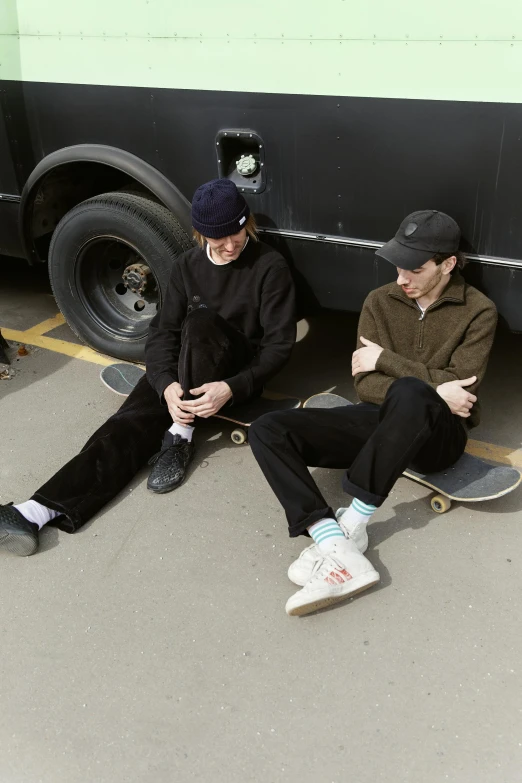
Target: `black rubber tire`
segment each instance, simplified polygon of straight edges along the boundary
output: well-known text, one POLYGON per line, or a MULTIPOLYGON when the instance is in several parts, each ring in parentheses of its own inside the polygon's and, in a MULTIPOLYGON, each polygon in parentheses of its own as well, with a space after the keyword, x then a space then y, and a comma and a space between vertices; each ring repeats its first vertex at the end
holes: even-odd
MULTIPOLYGON (((192 248, 193 243, 176 218, 164 206, 142 196, 129 193, 112 192, 96 196, 77 205, 64 216, 54 231, 49 251, 49 272, 52 289, 59 307, 70 327, 80 339, 95 349, 114 357, 130 361, 143 361, 149 322, 163 301, 172 265, 181 253, 192 248), (147 312, 134 314, 132 310, 132 294, 120 283, 113 293, 111 287, 121 271, 106 270, 103 265, 111 254, 111 246, 122 256, 138 257, 151 269, 153 283, 150 301, 145 302, 145 294, 138 304, 147 312), (116 291, 131 302, 121 306, 116 291), (96 246, 104 249, 100 254, 92 250, 96 246)), ((118 259, 110 261, 113 270, 118 259)))

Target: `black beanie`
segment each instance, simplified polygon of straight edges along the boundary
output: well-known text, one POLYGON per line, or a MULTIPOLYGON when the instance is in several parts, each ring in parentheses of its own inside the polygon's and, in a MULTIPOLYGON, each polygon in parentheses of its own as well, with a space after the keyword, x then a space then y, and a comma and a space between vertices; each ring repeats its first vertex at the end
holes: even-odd
POLYGON ((249 206, 232 181, 225 178, 215 179, 200 186, 194 194, 192 202, 192 225, 202 236, 217 239, 236 234, 243 228, 250 214, 249 206))

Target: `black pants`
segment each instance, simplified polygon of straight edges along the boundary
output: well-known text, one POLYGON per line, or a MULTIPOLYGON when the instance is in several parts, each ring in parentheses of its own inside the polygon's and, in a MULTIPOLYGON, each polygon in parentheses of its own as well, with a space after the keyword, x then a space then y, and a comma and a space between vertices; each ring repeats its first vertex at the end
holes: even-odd
POLYGON ((310 409, 271 413, 261 417, 250 427, 249 440, 254 454, 270 485, 286 512, 291 537, 303 534, 310 525, 324 518, 333 516, 333 511, 324 500, 307 467, 348 468, 342 484, 346 492, 366 503, 380 506, 403 471, 409 466, 420 471, 432 472, 449 467, 462 455, 468 437, 460 418, 452 414, 448 406, 431 386, 414 378, 408 377, 393 382, 382 405, 362 404, 334 409, 310 409))
MULTIPOLYGON (((159 449, 165 432, 173 423, 167 407, 144 376, 118 411, 107 420, 91 437, 80 452, 64 466, 33 495, 33 499, 63 514, 54 524, 70 533, 76 531, 108 502, 116 496, 159 449)), ((179 360, 179 379, 186 398, 190 398, 189 389, 234 375, 250 362, 254 352, 246 337, 232 327, 218 315, 204 308, 191 311, 185 320, 182 331, 182 344, 179 360)))

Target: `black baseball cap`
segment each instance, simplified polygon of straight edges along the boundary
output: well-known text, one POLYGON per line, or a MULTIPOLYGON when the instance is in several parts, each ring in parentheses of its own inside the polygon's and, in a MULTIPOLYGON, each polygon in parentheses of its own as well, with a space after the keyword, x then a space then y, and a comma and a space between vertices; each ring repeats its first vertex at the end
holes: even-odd
POLYGON ((402 222, 394 238, 376 251, 376 255, 380 256, 401 269, 412 270, 419 268, 428 261, 437 253, 455 254, 458 250, 461 234, 458 224, 451 217, 444 213, 436 210, 421 210, 409 214, 402 222))

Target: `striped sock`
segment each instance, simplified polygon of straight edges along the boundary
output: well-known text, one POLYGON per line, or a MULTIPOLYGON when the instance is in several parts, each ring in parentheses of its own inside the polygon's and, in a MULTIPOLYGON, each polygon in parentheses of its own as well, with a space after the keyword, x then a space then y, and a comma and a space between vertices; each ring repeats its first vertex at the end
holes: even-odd
POLYGON ((345 527, 348 531, 352 530, 357 526, 362 524, 366 525, 377 507, 370 504, 366 504, 357 498, 354 498, 349 508, 347 509, 338 517, 343 527, 345 527))
POLYGON ((326 554, 332 551, 335 545, 340 538, 344 539, 345 537, 336 520, 332 518, 326 518, 315 523, 308 528, 308 532, 321 552, 326 554))

